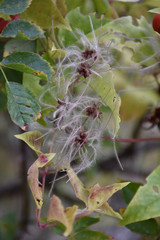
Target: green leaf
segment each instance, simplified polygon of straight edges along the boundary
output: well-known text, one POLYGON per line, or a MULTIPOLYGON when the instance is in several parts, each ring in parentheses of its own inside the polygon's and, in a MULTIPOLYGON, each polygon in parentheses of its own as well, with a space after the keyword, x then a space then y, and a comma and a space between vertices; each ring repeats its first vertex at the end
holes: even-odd
POLYGON ((151 0, 145 0, 145 4, 148 6, 155 7, 159 7, 159 0, 155 0, 149 1, 151 0))
POLYGON ((22 0, 24 1, 20 0, 3 0, 3 1, 0 5, 0 12, 6 14, 10 15, 14 15, 22 12, 30 5, 31 1, 32 0, 22 0))
POLYGON ((115 1, 124 2, 133 2, 134 3, 139 2, 139 0, 117 0, 115 1))
POLYGON ((6 14, 0 13, 0 18, 2 18, 7 21, 11 20, 11 17, 10 16, 6 14))
POLYGON ((43 28, 50 28, 54 27, 63 28, 70 30, 70 27, 62 15, 60 11, 54 1, 50 0, 32 0, 32 2, 29 8, 23 13, 22 13, 20 17, 25 19, 28 20, 35 22, 35 23, 43 28), (36 12, 35 10, 36 8, 36 12))
POLYGON ((66 0, 56 0, 56 3, 57 7, 64 18, 66 16, 67 10, 66 4, 66 0))
POLYGON ((42 133, 38 131, 28 131, 30 132, 26 132, 18 135, 15 135, 16 138, 24 141, 31 149, 35 151, 38 156, 42 154, 42 148, 43 140, 44 140, 42 136, 42 133))
POLYGON ((149 12, 154 13, 160 14, 160 8, 156 8, 149 10, 149 12))
POLYGON ((114 137, 115 137, 119 129, 119 125, 120 121, 119 113, 121 101, 115 90, 113 79, 112 72, 108 71, 107 74, 103 75, 100 76, 102 77, 96 76, 94 78, 90 83, 90 87, 100 96, 102 100, 111 110, 114 117, 114 137))
POLYGON ((71 11, 71 10, 76 8, 82 4, 84 0, 73 0, 75 1, 70 0, 66 0, 66 4, 67 6, 68 12, 71 11))
POLYGON ((39 37, 40 38, 45 38, 43 30, 41 28, 30 22, 25 20, 21 20, 19 19, 17 20, 11 21, 11 22, 7 24, 7 25, 3 30, 1 34, 2 37, 10 37, 15 38, 15 37, 24 39, 25 40, 33 40, 39 37))
POLYGON ((131 183, 127 185, 127 186, 122 189, 123 195, 124 201, 125 199, 126 204, 130 204, 129 203, 132 199, 138 189, 142 184, 140 183, 131 182, 131 183))
MULTIPOLYGON (((9 82, 17 82, 21 84, 22 82, 22 78, 23 76, 22 72, 17 71, 12 69, 6 68, 3 69, 3 70, 9 82)), ((5 89, 5 80, 3 75, 1 71, 0 72, 0 80, 3 84, 4 85, 4 89, 3 90, 5 89)))
POLYGON ((9 213, 1 217, 0 222, 0 239, 3 240, 14 240, 16 238, 17 224, 18 226, 16 217, 17 215, 13 213, 9 213))
MULTIPOLYGON (((138 233, 142 235, 151 236, 156 236, 158 233, 158 225, 155 219, 148 219, 150 220, 139 221, 141 222, 132 223, 125 226, 130 229, 132 231, 138 233)), ((132 182, 124 188, 122 189, 123 195, 124 198, 126 203, 129 204, 133 197, 136 193, 138 189, 138 188, 143 184, 139 183, 132 182)))
POLYGON ((53 232, 59 235, 63 235, 66 228, 62 223, 60 223, 52 227, 49 228, 53 231, 53 232))
POLYGON ((96 29, 100 27, 104 24, 110 20, 103 19, 103 22, 101 19, 97 19, 95 15, 96 14, 89 14, 88 16, 82 15, 79 8, 77 8, 71 11, 67 14, 67 18, 69 22, 72 27, 73 32, 66 30, 60 30, 59 37, 61 39, 63 39, 63 44, 66 46, 70 45, 77 41, 77 40, 79 37, 79 35, 76 30, 78 30, 77 29, 81 31, 85 34, 92 32, 92 29, 89 17, 90 16, 93 26, 94 29, 96 29), (77 35, 77 38, 74 36, 77 35), (74 35, 73 33, 74 31, 74 35))
POLYGON ((132 223, 125 226, 130 229, 130 230, 139 234, 152 237, 156 237, 157 236, 159 232, 159 228, 158 224, 155 219, 151 219, 147 220, 134 223, 132 223))
POLYGON ((146 178, 147 182, 144 186, 140 186, 138 190, 124 212, 122 216, 123 218, 120 222, 121 225, 126 225, 131 223, 149 219, 152 218, 159 217, 160 215, 160 166, 159 166, 146 178))
POLYGON ((105 234, 101 232, 90 230, 83 230, 85 231, 81 231, 76 234, 75 237, 76 240, 83 240, 81 239, 86 240, 102 240, 111 239, 111 237, 110 237, 105 234))
POLYGON ((42 59, 39 55, 35 53, 25 52, 17 52, 10 55, 3 59, 1 63, 5 66, 12 69, 19 71, 28 73, 33 74, 45 80, 51 80, 53 74, 53 70, 52 69, 46 60, 42 59))
POLYGON ((98 14, 98 15, 102 15, 103 14, 107 17, 109 17, 113 11, 110 4, 109 4, 108 0, 100 0, 102 1, 93 0, 96 10, 98 14))
MULTIPOLYGON (((151 37, 155 34, 152 27, 143 16, 141 18, 137 20, 137 26, 133 24, 133 20, 131 16, 127 16, 125 17, 121 17, 109 22, 97 29, 95 31, 96 36, 101 36, 103 37, 100 37, 100 41, 104 42, 102 41, 112 40, 114 35, 114 41, 118 43, 120 43, 123 37, 126 41, 126 36, 129 37, 134 38, 151 37)), ((93 39, 93 37, 92 33, 91 33, 86 36, 90 39, 93 39)))
POLYGON ((6 108, 7 104, 7 97, 5 93, 0 90, 0 111, 1 111, 6 108))
POLYGON ((50 82, 46 82, 46 81, 35 76, 30 74, 24 73, 23 76, 23 84, 28 90, 32 92, 34 96, 38 99, 41 106, 42 113, 41 111, 42 117, 49 114, 49 113, 54 111, 56 104, 57 106, 57 102, 55 99, 57 98, 57 94, 58 92, 57 87, 54 87, 55 84, 51 84, 50 82), (55 98, 52 97, 54 96, 55 98), (47 109, 46 107, 47 105, 47 109))
POLYGON ((8 110, 12 119, 13 122, 18 125, 23 129, 25 130, 27 128, 28 124, 36 120, 39 116, 40 112, 40 108, 38 104, 37 105, 37 101, 35 98, 25 87, 18 83, 12 82, 8 82, 7 81, 6 86, 8 97, 8 110))
POLYGON ((127 121, 131 119, 132 118, 139 118, 143 116, 146 112, 148 108, 148 106, 155 105, 156 105, 159 97, 157 93, 155 91, 141 87, 138 88, 132 85, 128 85, 125 89, 126 89, 125 93, 124 91, 121 97, 121 103, 120 116, 122 121, 127 121))
MULTIPOLYGON (((135 52, 132 58, 133 61, 138 62, 139 62, 143 61, 143 67, 144 65, 146 66, 151 65, 157 62, 156 61, 156 60, 152 58, 152 55, 155 53, 154 46, 151 45, 151 42, 147 42, 145 43, 141 43, 139 47, 136 50, 135 48, 135 52), (151 58, 147 61, 145 61, 144 60, 148 58, 149 58, 149 57, 151 58)), ((153 44, 155 45, 155 41, 153 44)))
POLYGON ((11 54, 15 52, 22 52, 20 51, 24 52, 22 51, 29 52, 33 52, 35 51, 35 47, 36 45, 35 41, 24 40, 20 39, 12 39, 8 41, 7 42, 5 45, 5 54, 7 51, 7 54, 11 54))
POLYGON ((74 232, 78 232, 83 230, 83 229, 88 227, 99 222, 99 220, 101 219, 92 217, 87 216, 77 219, 74 225, 74 232))

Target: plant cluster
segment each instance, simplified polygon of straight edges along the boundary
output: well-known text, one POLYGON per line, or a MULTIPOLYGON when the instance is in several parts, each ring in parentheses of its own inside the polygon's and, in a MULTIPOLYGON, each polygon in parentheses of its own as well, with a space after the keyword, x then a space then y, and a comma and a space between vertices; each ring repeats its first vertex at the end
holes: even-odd
POLYGON ((82 1, 76 1, 72 4, 70 0, 63 1, 21 0, 14 1, 4 0, 0 3, 0 33, 2 49, 1 64, 0 90, 1 110, 7 108, 13 122, 25 132, 14 136, 26 143, 37 154, 37 160, 33 162, 28 171, 28 181, 36 206, 36 217, 38 225, 41 229, 48 227, 70 239, 85 239, 92 240, 113 238, 101 232, 85 229, 100 220, 96 218, 87 216, 94 213, 106 215, 120 219, 120 225, 125 225, 130 229, 141 234, 154 237, 158 236, 158 224, 156 218, 160 216, 159 199, 160 166, 156 168, 149 176, 145 185, 133 182, 121 180, 117 183, 101 187, 98 183, 89 188, 84 185, 78 177, 78 173, 94 165, 99 157, 99 153, 104 151, 104 145, 112 142, 112 148, 121 168, 123 168, 119 159, 115 145, 116 141, 122 142, 159 141, 159 137, 132 139, 121 139, 117 137, 120 126, 120 121, 141 120, 143 125, 147 125, 147 129, 156 127, 160 128, 160 110, 159 103, 160 81, 159 75, 160 43, 160 8, 152 9, 151 3, 138 3, 145 8, 145 16, 124 16, 120 6, 130 9, 130 3, 123 4, 118 1, 90 1, 92 7, 88 10, 82 1), (55 195, 53 186, 56 182, 57 174, 62 172, 67 176, 77 198, 86 206, 82 209, 77 205, 64 208, 60 198, 55 195), (108 202, 111 196, 122 188, 127 206, 123 211, 117 212, 112 209, 108 202), (49 190, 50 202, 46 219, 41 218, 42 207, 45 202, 46 180, 48 175, 54 176, 49 190), (149 12, 155 14, 151 26, 151 17, 147 17, 149 12), (152 227, 147 229, 148 224, 152 227))

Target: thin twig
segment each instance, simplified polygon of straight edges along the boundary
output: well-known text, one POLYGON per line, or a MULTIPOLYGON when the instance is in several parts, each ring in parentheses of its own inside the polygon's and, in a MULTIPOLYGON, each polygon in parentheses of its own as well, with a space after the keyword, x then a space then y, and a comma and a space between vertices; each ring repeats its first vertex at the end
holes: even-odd
POLYGON ((159 137, 149 138, 115 138, 113 139, 112 137, 108 136, 105 136, 101 137, 107 140, 110 140, 118 142, 122 142, 131 143, 140 142, 155 141, 160 141, 160 137, 158 138, 159 137))

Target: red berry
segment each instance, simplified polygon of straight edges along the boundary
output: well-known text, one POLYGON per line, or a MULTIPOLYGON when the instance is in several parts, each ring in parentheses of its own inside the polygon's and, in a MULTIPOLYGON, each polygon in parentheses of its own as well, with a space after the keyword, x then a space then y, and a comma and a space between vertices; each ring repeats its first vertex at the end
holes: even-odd
POLYGON ((7 21, 2 18, 0 18, 0 34, 2 32, 4 28, 8 25, 8 23, 14 20, 15 20, 19 19, 19 15, 10 15, 10 16, 12 20, 7 21))
POLYGON ((156 14, 153 19, 152 21, 152 25, 154 30, 155 31, 159 33, 160 33, 160 14, 156 14))

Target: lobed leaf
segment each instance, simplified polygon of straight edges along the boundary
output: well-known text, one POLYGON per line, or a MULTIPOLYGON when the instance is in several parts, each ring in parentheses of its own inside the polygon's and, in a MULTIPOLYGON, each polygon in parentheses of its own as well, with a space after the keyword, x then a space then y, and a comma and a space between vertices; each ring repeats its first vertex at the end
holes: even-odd
POLYGON ((52 69, 46 60, 42 59, 38 54, 29 52, 15 52, 17 53, 12 53, 12 54, 3 59, 1 63, 6 67, 19 71, 36 75, 38 77, 42 78, 42 79, 51 81, 52 75, 53 75, 53 71, 52 69))
MULTIPOLYGON (((137 26, 133 24, 133 20, 131 16, 124 16, 126 17, 121 17, 107 23, 95 30, 96 37, 97 36, 101 36, 100 39, 100 41, 107 41, 113 39, 114 36, 114 42, 120 43, 123 37, 126 41, 126 39, 131 38, 140 38, 140 39, 144 37, 153 37, 154 33, 152 26, 151 26, 143 16, 139 19, 137 21, 137 26)), ((91 33, 86 36, 91 40, 93 39, 93 34, 91 33)))
POLYGON ((35 23, 43 28, 50 28, 54 27, 63 28, 70 30, 70 27, 67 22, 64 18, 60 11, 55 2, 56 1, 48 0, 32 0, 32 2, 30 6, 26 11, 21 14, 21 18, 23 18, 27 20, 35 22, 35 23), (36 12, 35 10, 36 8, 36 12))
POLYGON ((120 222, 121 225, 126 225, 135 222, 137 222, 160 216, 160 207, 159 209, 160 201, 160 167, 158 167, 146 178, 147 182, 144 186, 140 186, 138 190, 129 204, 122 216, 123 218, 120 222))
POLYGON ((68 13, 67 16, 66 16, 69 22, 72 27, 72 32, 65 29, 61 29, 59 33, 59 38, 63 40, 63 44, 66 46, 70 45, 76 42, 79 38, 79 34, 77 33, 77 29, 85 34, 92 32, 92 28, 90 20, 88 16, 89 16, 90 16, 93 26, 94 29, 96 29, 100 27, 107 22, 109 22, 109 20, 105 19, 100 19, 96 18, 95 14, 90 14, 87 16, 86 16, 82 14, 81 13, 79 8, 76 8, 68 13), (73 33, 74 31, 74 35, 73 33), (77 38, 76 36, 77 34, 77 38))
POLYGON ((25 20, 21 20, 19 19, 17 20, 11 21, 11 22, 7 24, 7 25, 3 30, 1 34, 2 37, 10 37, 15 38, 15 37, 24 39, 25 40, 33 40, 39 37, 40 38, 45 38, 43 30, 41 28, 30 22, 25 20))
POLYGON ((12 119, 13 122, 21 127, 21 128, 25 130, 27 128, 28 124, 38 119, 40 115, 40 107, 37 102, 36 98, 32 95, 30 91, 28 91, 25 87, 18 83, 14 82, 7 82, 6 85, 7 92, 8 98, 8 110, 12 119))
POLYGON ((3 0, 2 4, 1 2, 0 5, 0 13, 3 13, 9 15, 13 15, 23 12, 30 4, 32 0, 22 0, 24 1, 20 0, 3 0))

